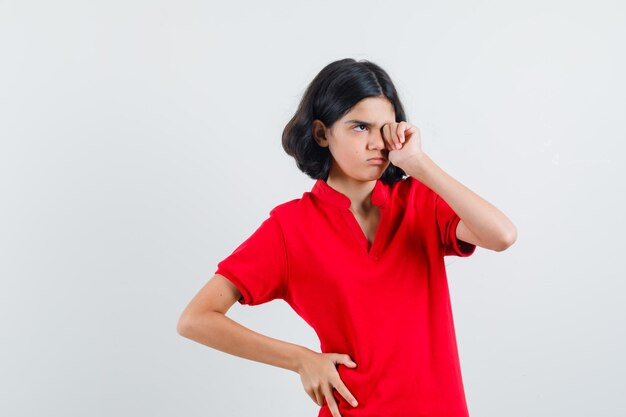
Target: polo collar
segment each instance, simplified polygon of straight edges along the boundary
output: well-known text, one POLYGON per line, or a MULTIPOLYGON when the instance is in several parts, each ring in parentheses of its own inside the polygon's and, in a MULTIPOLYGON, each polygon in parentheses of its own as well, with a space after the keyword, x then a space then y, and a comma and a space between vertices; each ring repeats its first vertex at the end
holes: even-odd
MULTIPOLYGON (((347 196, 331 187, 322 179, 317 179, 310 192, 317 198, 336 207, 348 211, 351 205, 351 200, 347 196)), ((377 206, 384 206, 387 204, 389 197, 389 190, 388 185, 384 184, 380 179, 377 179, 371 195, 371 203, 377 206)))

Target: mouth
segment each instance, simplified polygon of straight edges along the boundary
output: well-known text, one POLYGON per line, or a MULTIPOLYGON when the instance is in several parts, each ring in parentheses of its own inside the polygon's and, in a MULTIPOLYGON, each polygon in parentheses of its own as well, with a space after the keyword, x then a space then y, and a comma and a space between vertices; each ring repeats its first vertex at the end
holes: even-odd
POLYGON ((368 161, 372 160, 385 161, 386 159, 382 157, 372 157, 374 158, 369 158, 368 161))

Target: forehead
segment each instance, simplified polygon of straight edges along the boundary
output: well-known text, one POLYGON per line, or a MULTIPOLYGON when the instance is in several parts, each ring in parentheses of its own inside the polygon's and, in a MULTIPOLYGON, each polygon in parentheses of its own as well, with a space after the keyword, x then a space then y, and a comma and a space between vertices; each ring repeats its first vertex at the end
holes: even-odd
POLYGON ((368 97, 358 102, 343 118, 344 120, 357 119, 374 123, 385 124, 383 123, 395 122, 395 112, 392 104, 386 97, 368 97))

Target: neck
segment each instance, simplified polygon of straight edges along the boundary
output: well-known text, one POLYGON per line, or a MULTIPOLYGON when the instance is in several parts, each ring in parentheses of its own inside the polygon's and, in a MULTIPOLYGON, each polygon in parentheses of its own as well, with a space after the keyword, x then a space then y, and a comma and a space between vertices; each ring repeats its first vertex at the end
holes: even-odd
POLYGON ((361 181, 346 177, 341 178, 329 176, 326 182, 330 187, 340 192, 350 199, 351 203, 350 211, 367 214, 373 207, 371 200, 371 195, 376 184, 376 180, 368 181, 361 181))

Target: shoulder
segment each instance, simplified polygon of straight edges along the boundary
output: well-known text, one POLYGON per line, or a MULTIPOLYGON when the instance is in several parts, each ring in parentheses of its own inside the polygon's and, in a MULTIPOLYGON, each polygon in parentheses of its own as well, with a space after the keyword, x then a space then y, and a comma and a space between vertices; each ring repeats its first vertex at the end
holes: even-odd
POLYGON ((294 198, 294 199, 281 203, 277 205, 271 209, 269 214, 272 216, 285 216, 297 209, 297 207, 302 199, 298 198, 294 198))
POLYGON ((287 227, 293 220, 298 218, 301 211, 302 202, 302 198, 295 198, 288 201, 279 204, 270 210, 269 215, 270 218, 274 218, 282 227, 287 227))
POLYGON ((392 197, 397 200, 418 202, 421 203, 427 203, 430 201, 434 202, 436 195, 431 189, 412 176, 408 176, 390 185, 390 189, 392 197))

